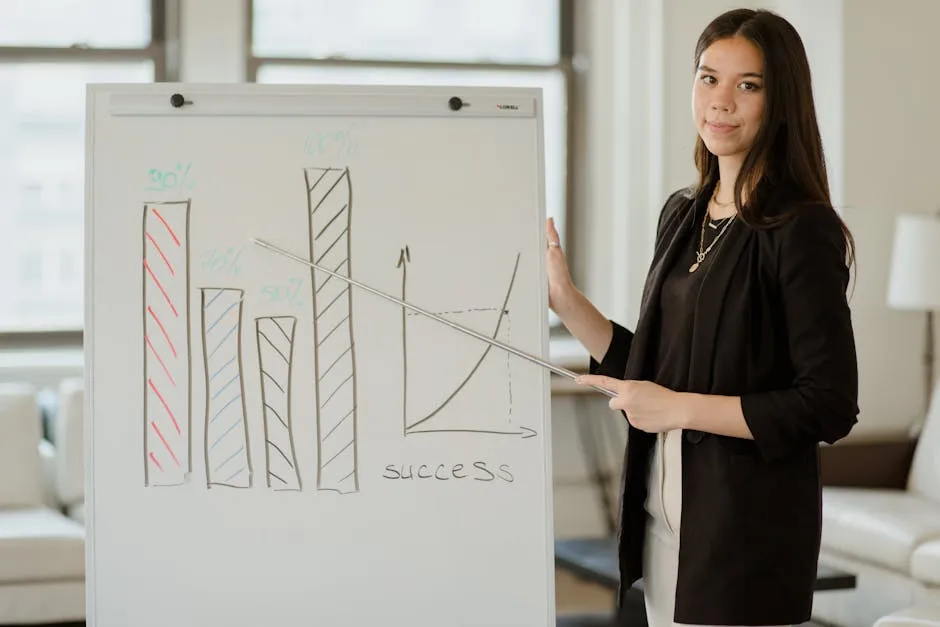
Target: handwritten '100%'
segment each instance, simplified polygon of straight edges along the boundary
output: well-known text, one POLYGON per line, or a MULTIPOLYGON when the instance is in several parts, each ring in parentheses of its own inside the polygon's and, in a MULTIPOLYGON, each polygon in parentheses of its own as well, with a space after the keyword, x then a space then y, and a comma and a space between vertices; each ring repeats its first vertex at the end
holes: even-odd
POLYGON ((343 129, 326 131, 312 131, 308 133, 304 141, 304 151, 307 155, 316 156, 332 156, 338 158, 350 158, 356 154, 358 147, 352 136, 352 126, 343 129))

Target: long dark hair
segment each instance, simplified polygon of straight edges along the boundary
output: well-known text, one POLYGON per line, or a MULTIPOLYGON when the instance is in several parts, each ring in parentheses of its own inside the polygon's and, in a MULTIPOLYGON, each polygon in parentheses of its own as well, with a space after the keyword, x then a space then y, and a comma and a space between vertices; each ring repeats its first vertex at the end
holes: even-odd
MULTIPOLYGON (((744 160, 735 184, 734 199, 742 221, 755 228, 769 228, 787 220, 788 215, 770 215, 762 211, 764 191, 784 184, 801 202, 824 205, 833 211, 824 154, 814 103, 810 67, 802 40, 793 26, 781 16, 766 10, 735 9, 718 16, 703 31, 696 45, 694 63, 696 72, 703 52, 716 41, 736 36, 746 38, 762 52, 765 101, 763 120, 754 141, 744 160), (746 192, 747 204, 741 202, 746 192)), ((699 173, 698 192, 717 182, 718 176, 718 158, 707 149, 701 137, 696 138, 694 158, 699 173)), ((848 262, 854 262, 854 241, 847 225, 839 218, 846 239, 848 262)))

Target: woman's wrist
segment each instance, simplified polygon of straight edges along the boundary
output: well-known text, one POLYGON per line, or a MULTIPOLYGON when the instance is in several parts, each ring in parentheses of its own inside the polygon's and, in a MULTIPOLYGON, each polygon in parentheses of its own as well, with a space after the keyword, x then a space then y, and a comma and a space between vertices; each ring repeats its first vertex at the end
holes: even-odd
POLYGON ((555 314, 564 322, 565 318, 570 316, 577 308, 578 299, 582 296, 573 283, 569 283, 552 295, 552 308, 555 314))

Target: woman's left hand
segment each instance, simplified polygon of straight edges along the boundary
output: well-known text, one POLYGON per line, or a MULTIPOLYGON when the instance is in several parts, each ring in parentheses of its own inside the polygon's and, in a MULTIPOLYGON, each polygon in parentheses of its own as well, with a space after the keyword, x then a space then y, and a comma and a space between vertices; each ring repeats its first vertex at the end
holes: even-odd
POLYGON ((658 433, 687 427, 690 412, 686 395, 669 389, 649 381, 623 380, 597 375, 580 375, 576 381, 580 384, 597 386, 614 392, 617 396, 609 401, 609 408, 625 412, 628 420, 635 428, 651 433, 658 433))

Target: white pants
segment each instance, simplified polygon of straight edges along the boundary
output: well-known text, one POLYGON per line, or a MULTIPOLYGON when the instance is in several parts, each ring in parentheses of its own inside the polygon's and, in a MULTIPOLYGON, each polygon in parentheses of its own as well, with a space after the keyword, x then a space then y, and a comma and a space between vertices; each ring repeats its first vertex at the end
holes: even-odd
POLYGON ((682 466, 682 430, 675 430, 658 435, 651 461, 649 477, 649 487, 646 509, 648 513, 643 562, 645 599, 648 627, 671 627, 678 624, 673 621, 674 612, 679 550, 679 532, 681 520, 682 488, 681 478, 682 466))
POLYGON ((646 503, 646 509, 648 513, 643 561, 643 579, 648 627, 668 627, 674 625, 675 590, 678 569, 679 533, 681 514, 681 429, 658 434, 650 465, 648 497, 646 503))

